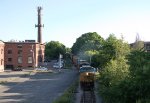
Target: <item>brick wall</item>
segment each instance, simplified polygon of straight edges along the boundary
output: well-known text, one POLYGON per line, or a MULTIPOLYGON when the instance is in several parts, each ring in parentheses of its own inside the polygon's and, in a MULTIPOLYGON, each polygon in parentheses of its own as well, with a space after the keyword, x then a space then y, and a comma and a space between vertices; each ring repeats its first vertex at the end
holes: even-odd
POLYGON ((6 42, 5 45, 5 67, 8 68, 19 68, 17 67, 22 68, 35 67, 39 66, 39 57, 42 57, 41 63, 42 62, 44 61, 44 53, 43 51, 45 50, 45 46, 42 44, 31 42, 32 43, 20 42, 6 42), (42 50, 42 54, 41 52, 42 50))
POLYGON ((4 70, 4 43, 0 41, 0 72, 3 72, 4 70))

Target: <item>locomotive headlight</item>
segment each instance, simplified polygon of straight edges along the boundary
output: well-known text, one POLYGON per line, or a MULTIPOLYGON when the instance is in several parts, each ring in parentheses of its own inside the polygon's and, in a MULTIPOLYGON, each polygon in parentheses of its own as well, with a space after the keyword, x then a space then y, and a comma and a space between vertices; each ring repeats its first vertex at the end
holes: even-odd
POLYGON ((89 73, 86 73, 86 75, 89 75, 89 73))

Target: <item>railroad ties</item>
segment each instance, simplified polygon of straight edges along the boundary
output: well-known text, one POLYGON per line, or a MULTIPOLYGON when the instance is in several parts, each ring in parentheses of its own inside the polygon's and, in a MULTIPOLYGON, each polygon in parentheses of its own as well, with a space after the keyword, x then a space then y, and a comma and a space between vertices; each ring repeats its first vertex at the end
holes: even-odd
POLYGON ((94 89, 93 90, 89 90, 87 91, 83 90, 81 97, 80 103, 96 103, 96 98, 95 94, 94 89))

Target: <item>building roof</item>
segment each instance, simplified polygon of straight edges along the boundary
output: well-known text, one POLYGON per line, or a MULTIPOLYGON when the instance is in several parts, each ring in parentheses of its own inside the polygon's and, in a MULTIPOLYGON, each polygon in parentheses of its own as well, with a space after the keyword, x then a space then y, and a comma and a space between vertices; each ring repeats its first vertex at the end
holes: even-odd
POLYGON ((146 41, 146 42, 143 43, 145 44, 150 44, 150 41, 146 41))
POLYGON ((37 42, 4 42, 7 44, 40 44, 37 42))
POLYGON ((45 43, 41 43, 37 42, 34 40, 27 40, 23 41, 13 40, 13 39, 7 42, 5 42, 3 43, 10 44, 36 44, 45 45, 45 43))
POLYGON ((0 39, 0 44, 4 44, 5 43, 1 40, 0 39))
POLYGON ((41 43, 43 44, 36 42, 3 42, 6 44, 23 44, 21 45, 26 44, 36 44, 41 45, 45 45, 45 43, 41 43))

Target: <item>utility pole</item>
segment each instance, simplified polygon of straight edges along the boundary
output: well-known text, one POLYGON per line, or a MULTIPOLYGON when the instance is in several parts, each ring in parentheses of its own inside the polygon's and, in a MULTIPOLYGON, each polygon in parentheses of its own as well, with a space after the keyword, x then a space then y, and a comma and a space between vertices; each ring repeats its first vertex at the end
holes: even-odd
POLYGON ((42 43, 42 27, 44 27, 44 23, 42 26, 41 19, 41 13, 42 7, 39 6, 37 9, 38 13, 38 24, 34 26, 37 27, 38 27, 38 35, 37 42, 42 43))

